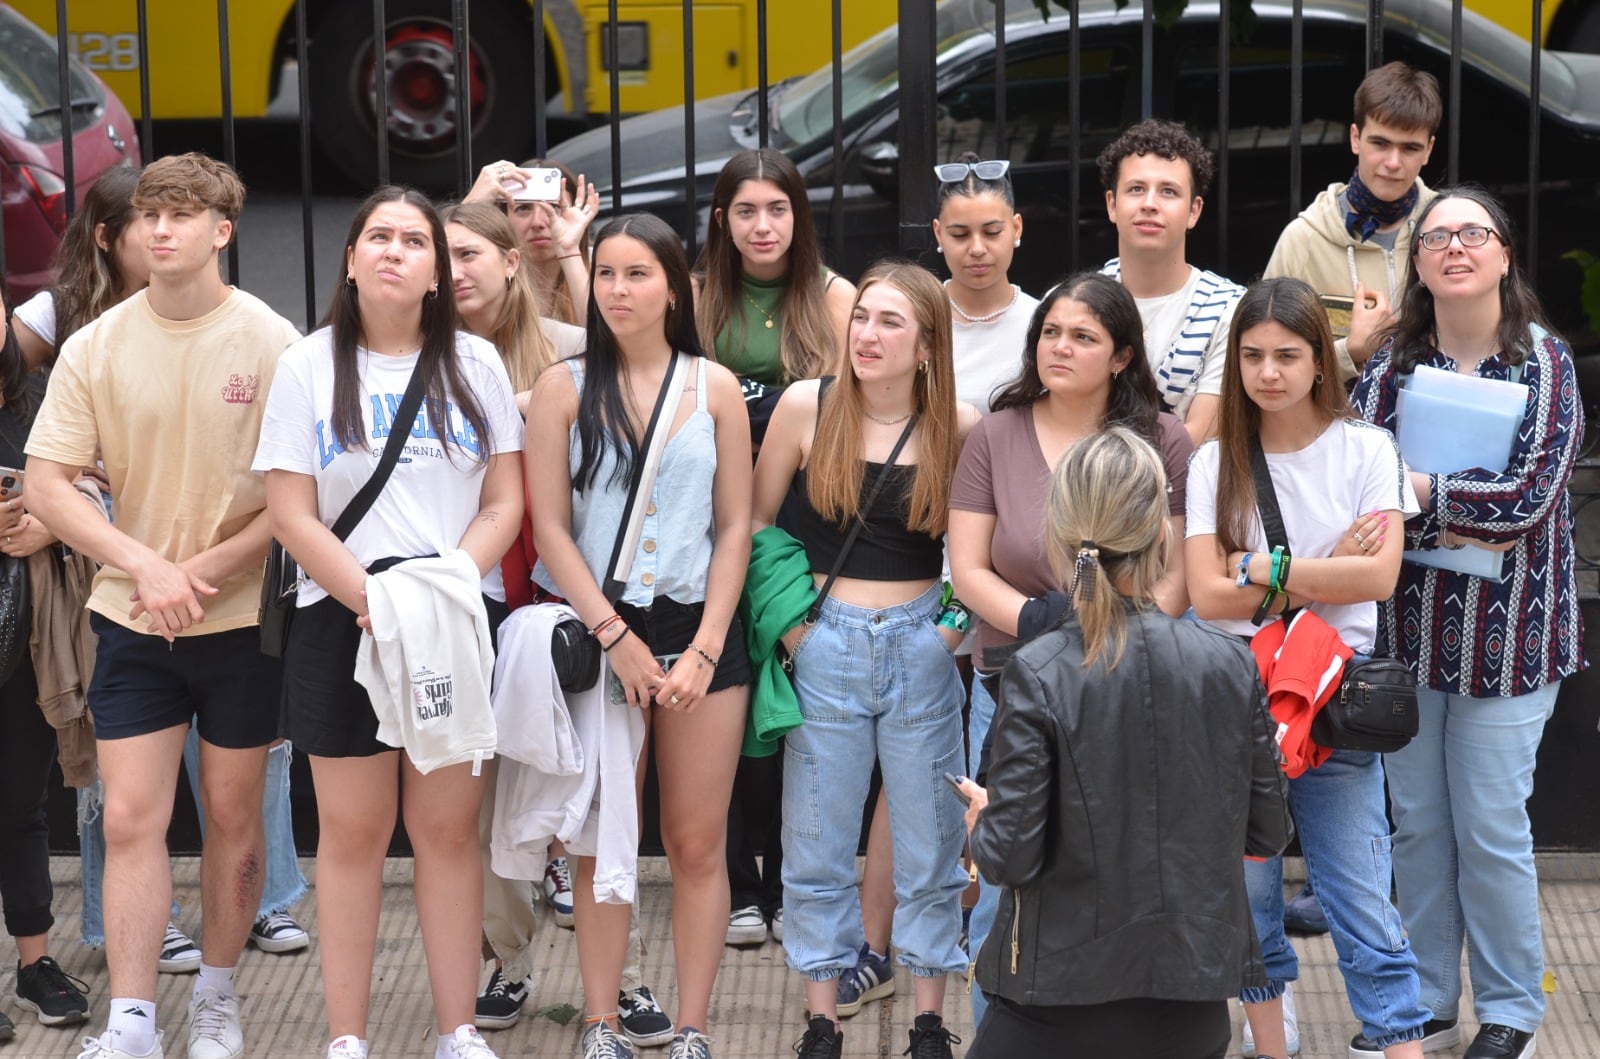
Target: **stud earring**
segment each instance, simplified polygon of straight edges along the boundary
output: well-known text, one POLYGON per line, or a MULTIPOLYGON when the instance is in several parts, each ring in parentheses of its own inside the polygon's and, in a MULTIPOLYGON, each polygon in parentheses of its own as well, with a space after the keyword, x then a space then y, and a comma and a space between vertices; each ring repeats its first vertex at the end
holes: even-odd
POLYGON ((936 252, 941 255, 944 253, 944 249, 941 244, 936 244, 934 248, 936 252))
POLYGON ((1014 241, 1014 248, 1020 248, 1021 242, 1020 237, 1014 241))

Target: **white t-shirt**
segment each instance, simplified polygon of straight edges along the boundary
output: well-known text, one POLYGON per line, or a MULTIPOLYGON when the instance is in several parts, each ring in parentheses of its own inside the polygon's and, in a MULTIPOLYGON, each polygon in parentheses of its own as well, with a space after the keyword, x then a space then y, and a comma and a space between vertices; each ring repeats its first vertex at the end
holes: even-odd
MULTIPOLYGON (((1292 557, 1328 557, 1358 516, 1376 510, 1400 510, 1405 518, 1418 513, 1418 503, 1393 436, 1387 431, 1358 419, 1337 420, 1307 447, 1296 452, 1265 454, 1292 557)), ((1203 444, 1191 459, 1188 470, 1186 537, 1215 535, 1219 445, 1214 439, 1203 444)), ((1372 654, 1376 629, 1378 604, 1371 602, 1343 605, 1312 603, 1309 607, 1334 629, 1348 646, 1360 654, 1372 654)), ((1247 618, 1211 620, 1210 624, 1228 633, 1249 637, 1258 630, 1247 618)), ((1258 512, 1252 520, 1251 550, 1270 551, 1258 512)))
POLYGON ((57 346, 56 337, 57 320, 52 291, 45 289, 36 293, 13 310, 13 319, 25 324, 36 336, 52 347, 57 346))
MULTIPOLYGON (((493 345, 464 332, 457 335, 458 360, 486 418, 490 436, 485 445, 451 402, 445 418, 450 432, 449 452, 428 426, 425 401, 408 442, 377 499, 345 543, 363 566, 383 557, 443 555, 456 548, 479 508, 487 456, 522 450, 523 427, 506 371, 493 345)), ((321 520, 330 528, 376 468, 389 435, 389 418, 397 411, 418 356, 380 356, 359 348, 361 409, 368 449, 346 450, 335 441, 331 424, 334 378, 331 329, 324 327, 291 346, 283 355, 268 399, 252 470, 283 469, 315 477, 321 520)), ((505 600, 498 563, 483 580, 483 592, 494 599, 505 600)), ((307 606, 327 597, 324 590, 307 579, 298 594, 298 605, 307 606)))
MULTIPOLYGON (((1191 266, 1189 279, 1180 289, 1167 296, 1135 299, 1143 323, 1146 352, 1153 371, 1158 371, 1177 339, 1179 330, 1187 317, 1197 284, 1202 274, 1200 270, 1191 266)), ((1202 364, 1195 386, 1183 395, 1172 411, 1182 419, 1196 394, 1220 395, 1221 391, 1232 315, 1230 310, 1214 327, 1204 349, 1202 364)))
POLYGON ((1027 329, 1039 301, 1013 285, 1016 295, 1015 300, 1001 316, 992 321, 976 323, 963 320, 959 313, 952 311, 953 360, 958 400, 973 404, 982 414, 991 411, 991 398, 995 391, 1014 381, 1019 376, 1025 352, 1030 361, 1034 352, 1025 349, 1027 329))

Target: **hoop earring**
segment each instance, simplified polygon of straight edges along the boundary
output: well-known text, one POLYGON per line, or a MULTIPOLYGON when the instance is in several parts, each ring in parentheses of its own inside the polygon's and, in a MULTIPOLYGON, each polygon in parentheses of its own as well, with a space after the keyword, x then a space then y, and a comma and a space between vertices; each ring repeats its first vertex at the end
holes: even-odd
POLYGON ((1324 374, 1319 371, 1315 376, 1314 381, 1319 385, 1324 382, 1324 374))
POLYGON ((355 287, 356 283, 352 274, 348 273, 345 282, 347 286, 355 287))
POLYGON ((919 362, 918 369, 919 373, 926 375, 928 370, 929 361, 925 359, 919 362))

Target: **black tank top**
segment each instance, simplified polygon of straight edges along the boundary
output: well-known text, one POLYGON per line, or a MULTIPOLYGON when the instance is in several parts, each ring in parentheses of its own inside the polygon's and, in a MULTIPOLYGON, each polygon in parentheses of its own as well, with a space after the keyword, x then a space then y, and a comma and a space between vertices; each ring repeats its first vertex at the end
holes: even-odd
MULTIPOLYGON (((916 471, 916 465, 897 465, 888 469, 889 476, 870 510, 862 511, 863 528, 852 546, 839 576, 880 581, 907 581, 939 578, 943 569, 943 539, 906 528, 907 506, 916 471)), ((831 571, 850 528, 847 522, 842 529, 837 521, 816 511, 806 494, 806 470, 800 469, 793 480, 791 510, 794 515, 793 535, 805 546, 812 571, 825 574, 831 571)), ((861 496, 863 503, 885 465, 866 461, 861 496)))

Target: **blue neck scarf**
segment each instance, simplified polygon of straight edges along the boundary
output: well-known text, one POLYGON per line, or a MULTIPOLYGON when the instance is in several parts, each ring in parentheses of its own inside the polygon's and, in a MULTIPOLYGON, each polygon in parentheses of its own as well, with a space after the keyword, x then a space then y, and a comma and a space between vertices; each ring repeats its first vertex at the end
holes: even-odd
POLYGON ((1345 221, 1347 230, 1352 237, 1364 242, 1369 240, 1378 229, 1392 225, 1402 220, 1412 212, 1418 199, 1418 191, 1415 182, 1399 200, 1387 201, 1379 198, 1361 181, 1358 168, 1352 175, 1346 190, 1346 197, 1349 208, 1345 221))

